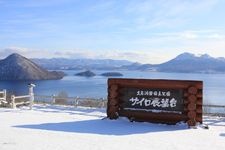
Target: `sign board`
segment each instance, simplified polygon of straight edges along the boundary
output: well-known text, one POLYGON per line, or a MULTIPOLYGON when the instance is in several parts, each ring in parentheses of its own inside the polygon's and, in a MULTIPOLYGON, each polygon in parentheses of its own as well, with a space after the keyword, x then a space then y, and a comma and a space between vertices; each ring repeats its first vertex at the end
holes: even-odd
POLYGON ((202 89, 203 85, 202 81, 176 80, 161 80, 139 79, 124 79, 112 78, 108 80, 108 97, 107 116, 111 119, 116 119, 120 116, 124 116, 130 119, 138 121, 158 122, 161 123, 174 124, 181 121, 187 122, 189 126, 194 126, 197 122, 202 123, 202 89))
POLYGON ((184 108, 183 101, 183 91, 179 89, 155 89, 151 88, 147 89, 141 88, 125 88, 123 89, 122 98, 123 102, 122 105, 123 108, 129 110, 137 109, 142 110, 148 111, 150 110, 157 111, 155 110, 164 111, 170 111, 179 113, 183 113, 182 112, 184 108))

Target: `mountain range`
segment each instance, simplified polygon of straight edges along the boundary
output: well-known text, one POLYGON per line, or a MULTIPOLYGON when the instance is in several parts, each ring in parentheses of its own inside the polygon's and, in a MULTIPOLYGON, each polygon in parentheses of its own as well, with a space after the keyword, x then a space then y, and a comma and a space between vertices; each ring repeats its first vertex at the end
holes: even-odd
POLYGON ((68 70, 84 70, 82 69, 91 70, 96 70, 117 69, 124 65, 130 65, 134 62, 132 62, 125 60, 121 60, 103 59, 75 59, 57 58, 47 59, 33 58, 35 59, 31 59, 31 60, 44 68, 51 70, 59 70, 63 69, 68 70))
POLYGON ((83 69, 90 70, 135 70, 150 71, 167 72, 190 73, 225 73, 225 58, 221 57, 217 58, 212 57, 207 54, 199 55, 198 56, 191 53, 185 53, 181 54, 174 58, 166 62, 159 64, 143 64, 135 62, 131 62, 126 60, 122 60, 100 59, 67 59, 63 58, 43 59, 33 59, 31 60, 38 64, 44 68, 53 70, 58 69, 74 69, 85 70, 83 69))
POLYGON ((8 57, 2 60, 0 60, 0 80, 42 80, 59 79, 63 78, 64 74, 63 72, 52 71, 48 71, 39 66, 30 60, 18 54, 15 53, 8 56, 8 57))
POLYGON ((136 63, 124 60, 99 59, 95 60, 96 59, 67 59, 63 58, 43 59, 29 59, 22 56, 18 54, 14 53, 4 59, 0 60, 0 80, 40 80, 59 79, 63 78, 65 74, 63 72, 55 71, 47 71, 50 70, 66 69, 99 70, 133 70, 150 71, 167 72, 190 73, 225 73, 225 58, 221 57, 217 58, 212 57, 206 54, 197 56, 193 54, 189 53, 183 53, 172 59, 166 62, 159 64, 146 64, 136 63))
POLYGON ((197 56, 193 54, 189 53, 182 53, 173 59, 161 64, 151 65, 153 64, 139 64, 135 63, 127 66, 122 66, 122 68, 129 69, 142 70, 146 70, 162 72, 169 72, 188 73, 225 73, 225 58, 221 57, 217 58, 212 57, 207 54, 205 54, 197 56))

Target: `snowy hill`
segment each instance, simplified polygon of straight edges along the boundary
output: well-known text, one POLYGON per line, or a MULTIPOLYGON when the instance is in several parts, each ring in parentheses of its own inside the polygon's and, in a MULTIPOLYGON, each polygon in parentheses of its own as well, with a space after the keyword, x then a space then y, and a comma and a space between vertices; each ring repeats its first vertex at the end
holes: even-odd
POLYGON ((115 120, 102 119, 106 115, 104 109, 95 109, 67 107, 60 106, 40 105, 36 105, 32 111, 25 108, 13 110, 13 109, 0 108, 0 135, 0 150, 14 150, 18 149, 25 150, 87 150, 118 150, 122 149, 137 150, 166 150, 215 150, 220 150, 225 149, 225 118, 221 117, 214 117, 204 116, 204 123, 209 125, 209 130, 199 127, 196 129, 188 129, 186 124, 168 125, 146 123, 134 122, 129 122, 126 118, 122 118, 115 120))
POLYGON ((73 69, 82 70, 84 69, 99 70, 116 69, 122 66, 123 65, 128 65, 134 63, 126 60, 121 60, 103 59, 71 59, 61 58, 43 59, 39 58, 35 58, 31 60, 33 61, 44 68, 52 70, 63 69, 73 69))
POLYGON ((184 72, 207 73, 224 73, 225 71, 225 62, 224 60, 220 58, 216 58, 212 57, 207 54, 205 54, 197 56, 193 54, 189 53, 184 53, 177 56, 177 57, 169 61, 162 64, 158 65, 158 71, 167 72, 184 72))
POLYGON ((130 65, 124 66, 123 65, 123 69, 134 70, 146 70, 164 72, 169 72, 188 73, 225 73, 225 59, 222 57, 216 58, 212 57, 207 54, 200 55, 196 55, 189 53, 183 53, 164 63, 154 65, 152 64, 139 64, 135 63, 130 65))
POLYGON ((59 79, 63 78, 64 74, 65 73, 60 72, 52 71, 51 72, 44 69, 39 66, 30 60, 16 53, 9 55, 8 57, 2 60, 0 60, 0 80, 42 80, 55 79, 59 79))

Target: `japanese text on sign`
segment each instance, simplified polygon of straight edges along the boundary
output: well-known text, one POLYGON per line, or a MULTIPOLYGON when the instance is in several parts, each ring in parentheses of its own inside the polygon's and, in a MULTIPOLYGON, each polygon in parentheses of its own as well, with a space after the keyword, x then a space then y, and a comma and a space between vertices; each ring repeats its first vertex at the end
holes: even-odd
POLYGON ((171 107, 176 107, 177 100, 174 98, 171 99, 167 98, 161 98, 163 99, 157 98, 148 98, 150 99, 144 98, 140 99, 137 97, 133 98, 132 96, 132 98, 128 100, 133 103, 131 104, 132 106, 136 105, 145 106, 162 107, 162 108, 171 107))
MULTIPOLYGON (((136 105, 145 106, 162 107, 162 108, 171 107, 176 107, 177 100, 174 98, 143 98, 133 97, 128 100, 133 103, 131 105, 133 106, 136 105)), ((139 96, 155 96, 159 97, 161 96, 165 97, 169 97, 171 96, 171 92, 169 91, 146 91, 138 90, 136 95, 139 96)))
POLYGON ((125 103, 123 104, 124 108, 129 108, 148 109, 153 109, 166 110, 177 111, 181 111, 183 108, 182 90, 170 89, 146 89, 130 88, 126 88, 124 92, 124 96, 125 103))

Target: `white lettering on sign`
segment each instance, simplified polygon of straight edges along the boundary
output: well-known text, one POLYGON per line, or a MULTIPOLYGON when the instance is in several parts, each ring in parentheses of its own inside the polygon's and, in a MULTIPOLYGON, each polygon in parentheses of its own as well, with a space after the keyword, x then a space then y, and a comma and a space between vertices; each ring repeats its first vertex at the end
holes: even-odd
POLYGON ((150 98, 146 99, 148 98, 143 98, 139 99, 138 97, 133 97, 128 100, 133 104, 130 105, 134 106, 138 106, 136 105, 143 106, 147 106, 160 107, 165 108, 172 107, 170 108, 176 107, 177 101, 175 98, 150 98))
POLYGON ((145 90, 147 91, 143 90, 138 90, 136 94, 138 96, 167 96, 167 97, 171 96, 171 92, 169 91, 151 91, 145 90))

